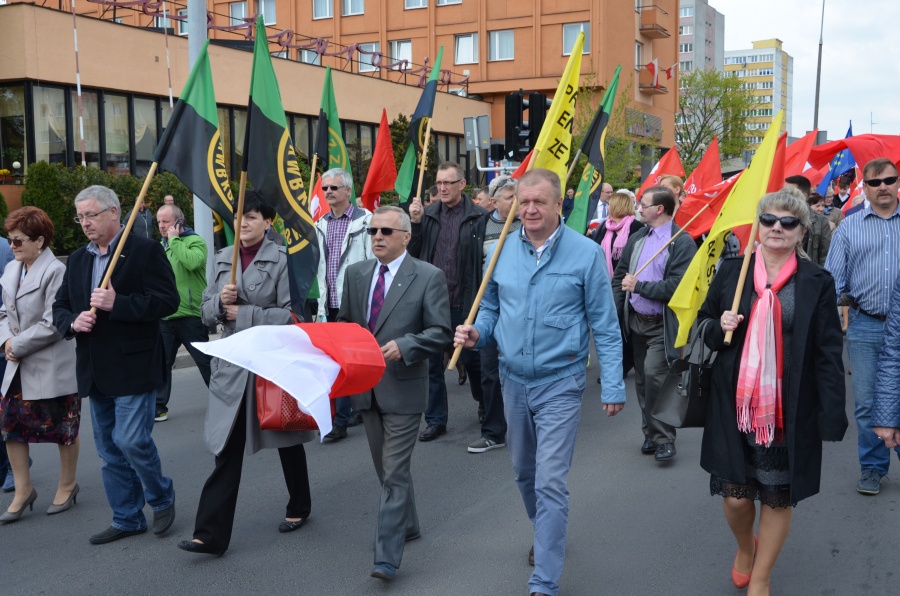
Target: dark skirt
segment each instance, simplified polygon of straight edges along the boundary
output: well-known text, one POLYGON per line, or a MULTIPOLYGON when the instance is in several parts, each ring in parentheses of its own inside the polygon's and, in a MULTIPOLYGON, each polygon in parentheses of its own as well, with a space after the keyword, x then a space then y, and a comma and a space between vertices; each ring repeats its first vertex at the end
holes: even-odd
POLYGON ((7 393, 0 398, 0 433, 5 441, 24 443, 56 443, 60 445, 71 445, 75 443, 79 432, 81 409, 81 398, 75 393, 50 399, 30 400, 23 400, 20 378, 18 371, 10 384, 7 393))
POLYGON ((742 433, 744 438, 744 455, 746 475, 746 483, 740 483, 712 475, 710 481, 710 495, 720 495, 724 497, 749 498, 773 508, 784 508, 797 505, 791 501, 788 450, 784 443, 774 443, 769 447, 756 444, 754 433, 742 433))

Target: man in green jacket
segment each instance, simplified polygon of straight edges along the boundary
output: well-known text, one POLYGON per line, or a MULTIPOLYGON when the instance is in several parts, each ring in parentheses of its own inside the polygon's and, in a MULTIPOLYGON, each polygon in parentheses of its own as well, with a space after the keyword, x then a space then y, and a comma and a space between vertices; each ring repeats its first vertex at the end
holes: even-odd
POLYGON ((178 311, 161 321, 161 329, 165 358, 165 387, 157 393, 157 406, 156 421, 165 421, 168 417, 167 405, 171 394, 172 380, 172 370, 179 347, 183 344, 192 357, 208 388, 210 380, 210 357, 202 353, 192 346, 192 342, 205 342, 209 340, 207 327, 201 323, 200 310, 202 294, 207 285, 206 274, 207 246, 204 240, 185 224, 183 211, 177 205, 165 205, 157 211, 157 220, 167 258, 173 269, 180 300, 178 311))

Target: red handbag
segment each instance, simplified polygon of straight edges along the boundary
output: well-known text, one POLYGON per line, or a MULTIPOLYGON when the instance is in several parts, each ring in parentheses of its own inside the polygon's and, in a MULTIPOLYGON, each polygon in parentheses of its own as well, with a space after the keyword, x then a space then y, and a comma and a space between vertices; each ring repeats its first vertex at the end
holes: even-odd
MULTIPOLYGON (((301 411, 295 399, 281 388, 270 381, 260 376, 256 376, 255 388, 256 392, 257 413, 261 430, 288 431, 306 431, 319 430, 316 421, 312 416, 301 411)), ((332 420, 335 414, 335 403, 330 399, 332 420)))

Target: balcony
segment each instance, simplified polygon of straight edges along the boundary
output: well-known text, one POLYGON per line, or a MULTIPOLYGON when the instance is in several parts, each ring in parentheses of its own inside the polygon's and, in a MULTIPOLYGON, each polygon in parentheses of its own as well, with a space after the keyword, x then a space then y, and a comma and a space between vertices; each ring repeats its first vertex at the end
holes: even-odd
POLYGON ((656 39, 667 38, 671 36, 664 23, 668 21, 668 12, 656 5, 640 6, 640 24, 639 31, 644 36, 651 39, 656 39))
MULTIPOLYGON (((660 84, 654 86, 653 81, 653 76, 650 71, 643 67, 639 72, 639 91, 648 95, 660 95, 668 93, 668 89, 660 84)), ((666 78, 664 74, 660 77, 658 77, 657 82, 660 83, 666 78)))

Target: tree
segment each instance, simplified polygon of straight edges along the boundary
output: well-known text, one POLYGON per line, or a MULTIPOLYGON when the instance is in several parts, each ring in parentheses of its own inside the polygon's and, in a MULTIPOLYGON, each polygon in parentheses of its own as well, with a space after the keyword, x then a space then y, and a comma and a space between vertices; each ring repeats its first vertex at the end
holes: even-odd
POLYGON ((686 170, 692 170, 699 162, 704 152, 714 137, 718 136, 720 152, 725 159, 739 156, 750 146, 746 137, 747 127, 747 113, 754 104, 754 99, 749 90, 742 88, 741 80, 714 69, 706 70, 695 70, 680 77, 682 86, 676 122, 679 152, 686 170))

